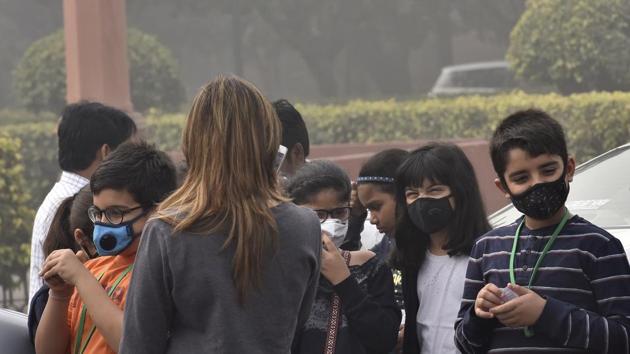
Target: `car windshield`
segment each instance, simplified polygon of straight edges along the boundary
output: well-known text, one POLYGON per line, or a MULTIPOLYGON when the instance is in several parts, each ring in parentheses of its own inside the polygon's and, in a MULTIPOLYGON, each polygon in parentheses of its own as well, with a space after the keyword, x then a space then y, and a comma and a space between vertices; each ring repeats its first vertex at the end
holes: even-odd
MULTIPOLYGON (((629 177, 630 169, 630 145, 613 151, 589 162, 579 168, 573 181, 567 202, 567 206, 572 212, 581 216, 593 223, 603 228, 626 227, 630 225, 630 181, 629 177)), ((503 225, 512 222, 521 215, 513 206, 495 213, 490 219, 493 226, 503 225)))
POLYGON ((454 71, 447 75, 441 83, 442 86, 459 87, 481 87, 504 88, 514 87, 515 84, 513 80, 511 72, 506 67, 498 67, 496 68, 489 68, 472 70, 454 71))

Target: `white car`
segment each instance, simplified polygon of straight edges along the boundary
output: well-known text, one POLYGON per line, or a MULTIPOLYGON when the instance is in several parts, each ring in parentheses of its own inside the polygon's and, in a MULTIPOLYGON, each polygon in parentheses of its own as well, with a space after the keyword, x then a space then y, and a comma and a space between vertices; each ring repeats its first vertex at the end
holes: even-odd
POLYGON ((536 92, 540 93, 553 91, 551 87, 517 79, 506 61, 489 61, 449 66, 442 68, 441 72, 433 87, 427 96, 432 97, 442 97, 477 94, 478 95, 490 95, 498 93, 511 91, 516 89, 528 92, 536 92))
POLYGON ((0 353, 15 354, 33 354, 35 353, 33 345, 30 341, 27 325, 27 318, 25 314, 5 309, 0 309, 0 353))
MULTIPOLYGON (((577 214, 596 225, 601 227, 620 240, 624 247, 626 255, 630 255, 630 143, 609 151, 579 166, 570 187, 570 191, 566 205, 572 213, 577 214)), ((491 215, 490 222, 493 227, 503 226, 516 220, 521 214, 513 206, 509 205, 491 215)))

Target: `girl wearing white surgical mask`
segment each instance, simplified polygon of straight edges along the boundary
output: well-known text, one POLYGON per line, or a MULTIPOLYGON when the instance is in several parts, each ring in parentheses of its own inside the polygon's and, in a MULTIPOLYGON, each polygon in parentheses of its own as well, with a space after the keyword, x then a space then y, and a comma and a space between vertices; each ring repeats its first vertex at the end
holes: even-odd
POLYGON ((292 354, 308 354, 335 353, 339 354, 388 353, 393 349, 396 343, 401 314, 394 300, 394 288, 391 270, 370 251, 344 251, 339 248, 346 240, 350 210, 351 183, 346 173, 332 162, 319 160, 305 164, 290 180, 286 190, 296 204, 312 209, 319 217, 322 227, 322 238, 321 275, 315 301, 310 315, 303 328, 299 329, 293 344, 292 354))

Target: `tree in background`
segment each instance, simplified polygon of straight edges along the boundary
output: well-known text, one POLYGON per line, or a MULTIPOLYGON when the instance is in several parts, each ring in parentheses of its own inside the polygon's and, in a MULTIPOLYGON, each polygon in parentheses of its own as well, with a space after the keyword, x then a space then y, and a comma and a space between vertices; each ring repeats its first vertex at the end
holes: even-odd
POLYGON ((577 0, 567 1, 545 0, 530 0, 524 13, 512 32, 507 57, 518 77, 554 85, 564 94, 597 90, 609 91, 630 89, 630 3, 626 0, 577 0))
MULTIPOLYGON (((510 31, 522 12, 524 0, 347 0, 342 2, 329 0, 271 0, 267 1, 245 0, 127 0, 127 16, 129 25, 152 34, 172 50, 181 66, 181 77, 190 93, 217 73, 232 72, 242 75, 256 83, 271 97, 286 96, 293 99, 335 101, 356 98, 416 97, 429 89, 442 66, 450 65, 465 58, 495 59, 478 53, 469 55, 470 47, 462 43, 462 35, 491 43, 499 56, 506 47, 510 31)), ((62 25, 61 3, 47 0, 0 0, 0 104, 17 100, 15 95, 9 99, 6 94, 11 79, 6 76, 15 68, 19 55, 36 39, 62 25)))
MULTIPOLYGON (((24 170, 19 152, 20 146, 19 140, 0 134, 0 241, 0 286, 3 292, 2 297, 4 302, 2 306, 7 307, 9 303, 13 304, 13 289, 20 284, 26 284, 27 270, 29 265, 30 237, 30 232, 34 216, 33 210, 27 207, 29 197, 23 174, 24 170)), ((24 289, 24 298, 28 298, 28 290, 24 289)))
MULTIPOLYGON (((165 47, 154 37, 133 29, 128 30, 128 53, 130 69, 130 81, 132 101, 136 110, 143 112, 150 108, 156 108, 166 111, 178 111, 185 98, 184 86, 179 78, 176 62, 169 49, 165 47)), ((63 31, 58 31, 33 43, 15 69, 13 82, 15 94, 22 106, 30 110, 59 112, 65 104, 66 90, 65 50, 63 31)))

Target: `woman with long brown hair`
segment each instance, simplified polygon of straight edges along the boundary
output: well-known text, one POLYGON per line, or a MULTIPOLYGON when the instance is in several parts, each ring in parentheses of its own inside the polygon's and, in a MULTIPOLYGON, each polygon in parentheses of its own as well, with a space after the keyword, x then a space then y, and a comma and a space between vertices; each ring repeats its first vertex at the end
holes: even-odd
POLYGON ((182 149, 189 168, 182 186, 161 204, 154 219, 147 224, 138 253, 125 311, 124 331, 120 353, 289 353, 295 331, 302 326, 310 311, 318 280, 321 245, 319 220, 313 212, 289 203, 282 197, 273 165, 280 142, 280 123, 271 105, 252 84, 235 77, 219 77, 202 88, 195 98, 184 128, 182 149))

